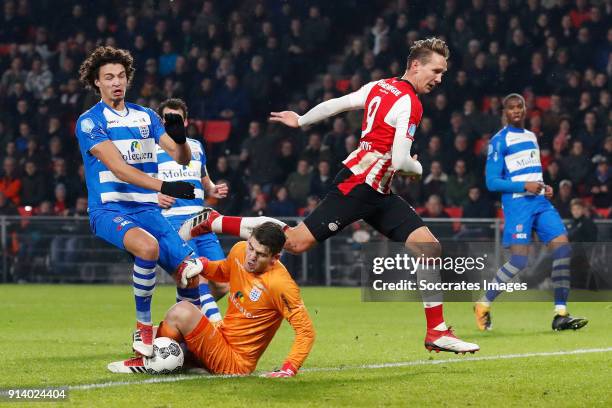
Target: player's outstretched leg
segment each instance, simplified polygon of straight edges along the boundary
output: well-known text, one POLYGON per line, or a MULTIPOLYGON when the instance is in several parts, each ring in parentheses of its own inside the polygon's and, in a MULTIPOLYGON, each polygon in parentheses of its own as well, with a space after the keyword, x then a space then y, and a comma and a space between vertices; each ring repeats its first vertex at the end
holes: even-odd
POLYGON ((193 217, 185 221, 181 226, 179 230, 179 234, 183 240, 187 241, 197 236, 212 232, 238 236, 244 239, 248 239, 253 229, 258 226, 266 222, 272 222, 278 224, 285 230, 288 228, 287 224, 275 219, 268 217, 247 217, 225 216, 211 208, 207 207, 193 217))
MULTIPOLYGON (((491 304, 499 295, 502 291, 498 290, 489 289, 480 300, 477 301, 474 306, 474 312, 478 329, 483 331, 492 329, 491 314, 490 315, 491 304)), ((510 260, 503 265, 497 272, 493 281, 495 283, 506 283, 513 279, 517 274, 527 266, 528 259, 526 255, 523 255, 523 251, 515 250, 512 254, 510 260)))
POLYGON ((555 315, 552 322, 552 329, 556 331, 567 330, 577 330, 583 327, 588 323, 587 319, 580 317, 572 317, 567 310, 567 300, 569 295, 571 279, 570 272, 571 247, 567 240, 567 236, 563 235, 556 238, 551 242, 550 247, 553 253, 553 264, 551 277, 553 285, 555 308, 555 315))
POLYGON ((184 222, 179 230, 179 234, 183 240, 187 241, 197 236, 212 232, 226 234, 240 237, 245 240, 249 238, 254 228, 267 222, 272 222, 280 226, 285 233, 287 239, 285 244, 284 249, 293 254, 298 254, 306 251, 316 244, 317 241, 309 229, 304 222, 300 222, 296 227, 290 227, 283 222, 269 217, 248 217, 226 216, 222 215, 215 210, 210 208, 206 208, 193 217, 184 222))
MULTIPOLYGON (((440 351, 449 352, 460 353, 464 354, 468 352, 473 353, 481 349, 477 344, 466 342, 456 337, 451 328, 446 325, 443 314, 442 291, 421 291, 427 326, 427 330, 424 343, 426 350, 440 352, 440 351)), ((423 226, 413 231, 409 236, 406 242, 406 246, 413 256, 424 256, 425 259, 433 259, 441 257, 441 247, 439 243, 427 227, 423 226)), ((431 262, 421 267, 417 272, 417 280, 425 280, 429 283, 441 282, 440 272, 431 262)))
POLYGON ((153 330, 151 314, 151 306, 152 298, 156 283, 156 279, 155 268, 158 261, 159 253, 159 248, 158 241, 149 233, 139 228, 132 228, 124 235, 124 243, 125 247, 135 258, 133 270, 133 290, 135 299, 137 323, 136 330, 133 335, 133 341, 132 348, 138 353, 145 356, 153 356, 153 330))

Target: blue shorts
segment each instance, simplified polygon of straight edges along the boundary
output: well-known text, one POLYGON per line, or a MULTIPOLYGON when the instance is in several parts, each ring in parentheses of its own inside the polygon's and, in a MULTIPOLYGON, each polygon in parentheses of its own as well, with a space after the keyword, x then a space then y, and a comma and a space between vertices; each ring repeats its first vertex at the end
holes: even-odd
POLYGON ((94 234, 122 250, 126 250, 123 240, 125 235, 130 229, 138 227, 148 232, 157 239, 159 246, 159 258, 157 263, 171 275, 184 259, 193 255, 193 251, 182 239, 157 209, 148 209, 140 212, 128 214, 107 210, 95 210, 90 213, 90 225, 94 234))
POLYGON ((556 237, 567 234, 567 231, 558 212, 548 200, 537 203, 531 203, 527 205, 516 205, 504 206, 505 223, 503 237, 503 246, 506 247, 513 245, 525 245, 531 243, 532 231, 535 231, 542 242, 547 243, 551 242, 556 237))
MULTIPOLYGON (((194 250, 197 256, 205 257, 211 260, 222 260, 226 258, 216 234, 211 232, 191 239, 188 243, 194 250)), ((170 216, 166 218, 175 230, 178 231, 183 223, 190 218, 192 218, 195 214, 183 215, 170 216)))

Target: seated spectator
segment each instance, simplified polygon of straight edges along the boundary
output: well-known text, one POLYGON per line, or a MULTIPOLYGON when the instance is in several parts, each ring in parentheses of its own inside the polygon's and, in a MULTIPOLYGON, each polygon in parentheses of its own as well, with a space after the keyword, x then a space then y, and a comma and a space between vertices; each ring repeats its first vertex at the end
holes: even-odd
POLYGON ((441 163, 438 161, 432 161, 429 174, 425 178, 423 182, 423 196, 427 199, 432 195, 437 195, 442 198, 445 194, 446 185, 448 180, 447 174, 443 172, 441 163))
POLYGON ((469 186, 468 198, 462 208, 462 218, 492 218, 496 215, 494 209, 491 203, 486 196, 483 196, 479 187, 475 185, 469 186))
POLYGON ((67 198, 67 193, 66 188, 64 184, 56 184, 54 192, 54 205, 53 210, 54 214, 60 216, 67 215, 69 209, 67 203, 66 196, 67 198))
POLYGON ((585 182, 589 175, 592 167, 591 162, 585 153, 582 142, 578 140, 573 141, 569 156, 563 158, 561 163, 564 173, 567 174, 573 185, 577 186, 585 182))
POLYGON ((442 146, 441 139, 438 135, 434 135, 430 138, 425 150, 420 153, 418 158, 422 165, 424 174, 423 173, 423 177, 429 174, 430 168, 433 161, 444 162, 444 157, 441 146, 442 146))
POLYGON ((38 167, 34 161, 28 160, 25 164, 25 173, 22 178, 21 200, 21 204, 26 206, 37 207, 43 200, 48 199, 49 185, 45 173, 39 171, 38 167))
POLYGON ((267 201, 266 194, 260 193, 255 196, 254 202, 250 209, 247 213, 247 216, 263 216, 269 214, 267 201))
POLYGON ((322 160, 332 161, 332 158, 330 149, 322 144, 321 135, 316 132, 309 133, 308 142, 301 155, 300 154, 300 158, 308 161, 309 165, 315 166, 322 160))
POLYGON ((311 180, 310 191, 309 195, 313 196, 313 195, 323 199, 327 193, 333 186, 333 178, 331 175, 331 171, 330 162, 323 160, 318 163, 317 167, 317 171, 313 173, 311 180))
MULTIPOLYGON (((425 204, 425 209, 421 214, 421 218, 437 218, 439 219, 450 218, 449 214, 444 210, 441 197, 436 194, 430 195, 425 204)), ((435 222, 428 224, 428 227, 435 236, 440 239, 449 238, 453 236, 453 230, 451 222, 435 222)))
POLYGON ((448 177, 448 181, 446 185, 445 195, 446 199, 446 204, 450 206, 461 206, 467 203, 468 199, 468 193, 470 186, 474 184, 475 179, 471 173, 467 173, 466 168, 466 162, 462 159, 458 159, 455 163, 453 173, 448 177))
MULTIPOLYGON (((467 171, 469 172, 475 170, 476 164, 476 158, 473 152, 470 148, 470 141, 466 133, 460 133, 455 136, 453 146, 448 152, 448 157, 451 159, 446 161, 447 165, 448 166, 452 165, 452 162, 461 159, 465 162, 467 171)), ((451 170, 450 168, 447 170, 451 170)))
POLYGON ((291 217, 297 215, 297 210, 295 205, 288 196, 288 191, 285 186, 281 186, 276 193, 275 199, 271 201, 268 207, 268 215, 275 217, 291 217))
POLYGON ((0 192, 8 199, 12 201, 14 205, 19 206, 21 202, 21 198, 20 196, 22 183, 17 173, 17 161, 12 157, 5 157, 3 164, 3 171, 2 176, 0 179, 0 192))
POLYGON ((310 191, 311 181, 310 167, 307 160, 301 159, 298 162, 296 171, 289 175, 285 184, 288 188, 289 196, 298 206, 303 206, 305 203, 310 191))
POLYGON ((283 184, 286 180, 287 176, 294 171, 295 171, 297 163, 297 156, 294 152, 293 145, 290 141, 284 140, 281 144, 280 151, 276 158, 276 162, 280 170, 278 176, 277 182, 283 184))
POLYGON ((571 212, 571 220, 567 227, 568 231, 568 239, 572 242, 597 242, 598 231, 596 226, 591 218, 587 216, 587 212, 584 203, 581 199, 572 199, 570 204, 571 212))
POLYGON ((588 190, 593 196, 593 205, 597 208, 608 208, 612 203, 611 197, 612 189, 612 177, 606 157, 598 154, 591 160, 596 166, 595 173, 591 175, 587 182, 588 190))
POLYGON ((551 186, 554 191, 558 191, 560 181, 565 178, 562 172, 558 161, 552 159, 546 167, 546 170, 543 175, 543 180, 545 184, 551 186))
POLYGON ((48 164, 46 154, 42 151, 36 138, 32 138, 27 141, 27 147, 20 160, 20 166, 24 166, 26 161, 31 161, 37 164, 40 168, 44 169, 48 164))
POLYGON ((598 127, 596 114, 593 112, 587 112, 584 117, 583 128, 577 133, 577 140, 582 141, 585 148, 590 154, 594 154, 601 148, 605 135, 598 127))
POLYGON ((260 122, 253 121, 249 124, 248 133, 248 138, 242 142, 240 157, 241 166, 246 167, 249 182, 254 183, 261 184, 266 192, 270 191, 271 184, 275 181, 278 176, 278 168, 275 160, 271 160, 271 155, 274 151, 276 146, 276 137, 270 132, 264 133, 260 122))
POLYGON ((574 197, 572 189, 573 183, 569 180, 565 179, 560 182, 559 187, 558 193, 556 193, 553 200, 553 204, 559 213, 562 219, 567 219, 571 217, 570 204, 571 201, 574 197))
POLYGON ((15 216, 19 215, 17 208, 11 200, 7 199, 3 192, 0 192, 0 215, 5 216, 15 216))
POLYGON ((232 126, 239 128, 242 123, 248 116, 250 110, 246 93, 239 85, 239 81, 237 75, 231 74, 226 77, 225 84, 216 94, 217 116, 220 118, 232 121, 232 126))
MULTIPOLYGON (((462 218, 494 218, 494 209, 491 203, 486 197, 482 195, 479 187, 474 185, 469 188, 468 201, 462 206, 462 218)), ((454 237, 455 240, 473 240, 490 239, 493 234, 489 223, 462 223, 460 231, 454 237)))
POLYGON ((312 213, 316 208, 319 205, 320 201, 319 197, 315 196, 309 196, 307 199, 306 207, 304 208, 304 212, 303 216, 305 217, 312 213))
POLYGON ((323 145, 328 148, 331 153, 333 162, 341 161, 345 159, 347 153, 345 149, 345 140, 348 135, 345 119, 341 117, 336 117, 333 122, 333 126, 331 132, 327 133, 323 139, 323 145))

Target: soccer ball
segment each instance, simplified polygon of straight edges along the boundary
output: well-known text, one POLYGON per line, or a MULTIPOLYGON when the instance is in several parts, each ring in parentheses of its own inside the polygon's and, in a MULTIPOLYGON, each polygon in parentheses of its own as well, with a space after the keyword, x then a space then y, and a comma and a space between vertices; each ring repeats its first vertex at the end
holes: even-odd
POLYGON ((144 362, 144 366, 149 374, 169 374, 177 371, 182 368, 184 361, 184 354, 179 344, 173 339, 166 337, 155 338, 153 343, 154 355, 151 357, 145 357, 144 362))

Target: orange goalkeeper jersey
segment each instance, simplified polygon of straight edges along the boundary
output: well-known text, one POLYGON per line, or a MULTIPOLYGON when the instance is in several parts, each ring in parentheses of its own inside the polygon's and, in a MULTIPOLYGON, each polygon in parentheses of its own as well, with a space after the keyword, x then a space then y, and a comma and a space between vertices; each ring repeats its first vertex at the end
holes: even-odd
POLYGON ((301 366, 311 350, 315 336, 313 325, 302 300, 299 288, 282 263, 278 261, 270 268, 261 274, 257 275, 247 272, 244 267, 247 242, 243 241, 234 245, 226 259, 221 261, 210 261, 204 272, 205 278, 219 282, 229 282, 228 308, 221 331, 232 348, 243 357, 252 370, 272 339, 284 317, 295 330, 295 339, 290 352, 285 361, 289 361, 296 369, 301 366))

